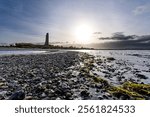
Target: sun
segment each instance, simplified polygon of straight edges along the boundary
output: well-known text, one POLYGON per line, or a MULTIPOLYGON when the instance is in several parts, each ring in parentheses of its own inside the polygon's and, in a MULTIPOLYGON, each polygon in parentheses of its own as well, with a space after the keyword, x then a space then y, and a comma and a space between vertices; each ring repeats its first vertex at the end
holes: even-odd
POLYGON ((83 23, 79 25, 78 25, 75 30, 75 32, 74 32, 77 43, 83 44, 87 44, 91 42, 92 34, 92 28, 89 24, 85 24, 83 23))

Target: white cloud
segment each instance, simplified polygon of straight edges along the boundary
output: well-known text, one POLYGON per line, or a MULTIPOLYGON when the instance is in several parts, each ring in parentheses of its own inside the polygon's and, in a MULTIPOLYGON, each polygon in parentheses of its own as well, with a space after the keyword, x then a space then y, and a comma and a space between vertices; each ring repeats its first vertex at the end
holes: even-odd
POLYGON ((133 11, 134 14, 136 15, 140 15, 146 13, 150 13, 150 4, 144 4, 146 5, 137 6, 133 11))

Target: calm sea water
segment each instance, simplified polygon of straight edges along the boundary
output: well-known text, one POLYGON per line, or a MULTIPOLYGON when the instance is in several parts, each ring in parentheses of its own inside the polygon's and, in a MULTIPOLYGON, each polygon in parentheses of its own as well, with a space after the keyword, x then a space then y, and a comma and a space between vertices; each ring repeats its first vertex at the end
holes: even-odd
POLYGON ((5 52, 5 50, 1 50, 0 53, 0 55, 13 55, 24 54, 22 55, 26 54, 24 55, 29 54, 37 54, 47 52, 45 51, 39 51, 25 50, 14 50, 10 51, 6 50, 5 52))

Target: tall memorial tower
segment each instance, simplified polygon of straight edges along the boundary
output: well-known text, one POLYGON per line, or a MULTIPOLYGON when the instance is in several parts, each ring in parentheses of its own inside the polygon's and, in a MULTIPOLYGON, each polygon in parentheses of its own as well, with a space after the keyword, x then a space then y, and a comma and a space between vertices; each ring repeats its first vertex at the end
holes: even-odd
POLYGON ((46 33, 45 44, 45 46, 49 46, 49 33, 46 33))

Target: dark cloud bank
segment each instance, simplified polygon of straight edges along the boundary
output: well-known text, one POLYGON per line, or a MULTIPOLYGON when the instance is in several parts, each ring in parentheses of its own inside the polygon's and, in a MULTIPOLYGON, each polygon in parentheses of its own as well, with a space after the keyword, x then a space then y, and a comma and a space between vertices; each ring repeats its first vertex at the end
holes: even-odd
POLYGON ((102 49, 150 49, 150 35, 139 36, 135 35, 127 35, 127 36, 125 35, 121 32, 116 32, 118 33, 114 33, 112 37, 109 37, 99 38, 99 40, 112 40, 104 43, 101 43, 87 45, 93 48, 102 49))

